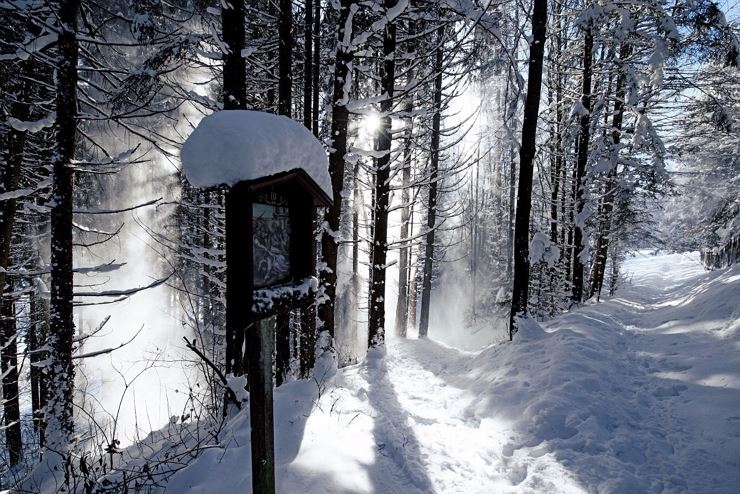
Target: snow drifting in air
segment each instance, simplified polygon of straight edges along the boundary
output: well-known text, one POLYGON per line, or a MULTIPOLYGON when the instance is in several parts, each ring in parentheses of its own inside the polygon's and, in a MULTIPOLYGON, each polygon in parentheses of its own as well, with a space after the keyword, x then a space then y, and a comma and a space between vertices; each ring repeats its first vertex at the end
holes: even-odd
POLYGON ((212 114, 202 119, 182 147, 181 158, 184 173, 190 184, 196 187, 208 187, 220 185, 233 185, 240 181, 257 179, 296 169, 304 169, 331 198, 332 193, 327 154, 322 144, 301 124, 287 117, 263 112, 240 110, 224 110, 212 114))

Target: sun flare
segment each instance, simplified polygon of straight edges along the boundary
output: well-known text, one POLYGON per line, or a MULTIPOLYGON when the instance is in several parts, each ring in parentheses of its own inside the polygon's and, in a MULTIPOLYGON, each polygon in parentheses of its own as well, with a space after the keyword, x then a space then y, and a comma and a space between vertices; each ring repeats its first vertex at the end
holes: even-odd
POLYGON ((380 115, 374 111, 373 113, 369 113, 363 116, 361 123, 361 129, 369 135, 374 135, 380 127, 380 115))

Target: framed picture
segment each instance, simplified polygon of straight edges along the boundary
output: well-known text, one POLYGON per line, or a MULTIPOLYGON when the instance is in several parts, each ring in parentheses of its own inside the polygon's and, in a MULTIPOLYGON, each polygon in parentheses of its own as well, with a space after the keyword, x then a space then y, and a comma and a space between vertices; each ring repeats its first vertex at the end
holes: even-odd
POLYGON ((291 217, 288 202, 285 198, 275 192, 272 192, 258 196, 252 206, 253 234, 253 278, 254 288, 262 288, 287 282, 291 280, 291 217))

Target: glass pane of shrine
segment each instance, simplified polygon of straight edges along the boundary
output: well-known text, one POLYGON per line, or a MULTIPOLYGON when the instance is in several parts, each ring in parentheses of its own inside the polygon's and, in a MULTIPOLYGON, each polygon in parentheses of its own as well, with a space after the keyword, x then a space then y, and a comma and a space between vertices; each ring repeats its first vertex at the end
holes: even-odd
POLYGON ((260 195, 253 205, 253 258, 254 288, 261 288, 289 281, 291 276, 290 251, 290 218, 286 200, 276 192, 260 195))

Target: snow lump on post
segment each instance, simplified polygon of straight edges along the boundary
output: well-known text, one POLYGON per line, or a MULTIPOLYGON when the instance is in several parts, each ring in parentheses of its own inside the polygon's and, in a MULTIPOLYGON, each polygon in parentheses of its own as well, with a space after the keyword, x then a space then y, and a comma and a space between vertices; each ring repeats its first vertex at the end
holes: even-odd
POLYGON ((184 144, 181 151, 182 170, 190 184, 195 187, 204 188, 222 185, 232 186, 238 182, 261 178, 298 169, 304 170, 329 198, 332 193, 327 154, 322 144, 301 124, 284 116, 255 111, 239 110, 223 110, 204 117, 184 144))

